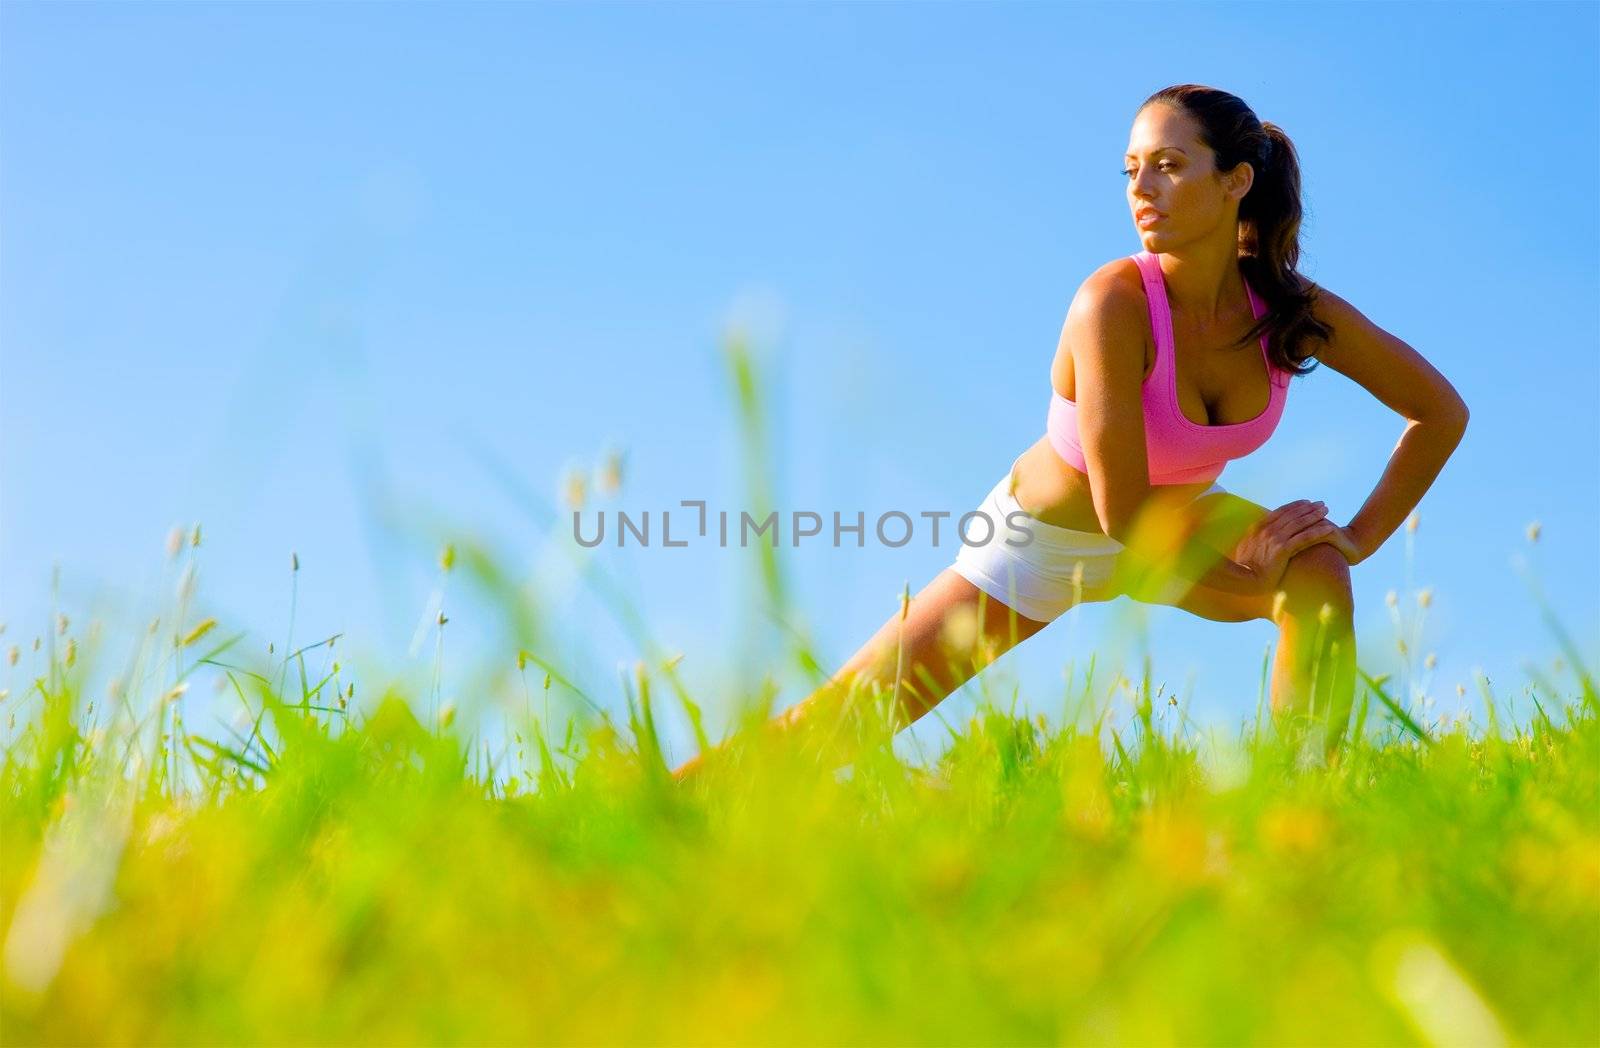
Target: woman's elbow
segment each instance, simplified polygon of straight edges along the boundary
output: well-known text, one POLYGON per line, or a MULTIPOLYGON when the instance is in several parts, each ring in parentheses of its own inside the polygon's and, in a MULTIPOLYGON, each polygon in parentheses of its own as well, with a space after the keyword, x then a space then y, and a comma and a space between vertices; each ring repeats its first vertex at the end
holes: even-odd
POLYGON ((1469 410, 1465 401, 1453 387, 1446 387, 1444 393, 1439 399, 1439 408, 1433 415, 1432 420, 1442 427, 1456 431, 1458 435, 1465 431, 1469 417, 1469 410))
POLYGON ((1469 416, 1467 405, 1459 396, 1452 392, 1447 396, 1441 397, 1425 411, 1421 411, 1409 416, 1409 425, 1422 425, 1429 434, 1448 435, 1454 443, 1459 443, 1466 429, 1469 416))
POLYGON ((1097 516, 1104 534, 1124 545, 1128 545, 1132 534, 1136 529, 1144 508, 1142 505, 1132 508, 1108 507, 1104 509, 1097 508, 1097 516))
POLYGON ((1101 517, 1100 522, 1102 530, 1106 536, 1126 546, 1129 542, 1129 534, 1131 530, 1131 523, 1121 518, 1109 519, 1101 517))
POLYGON ((1123 485, 1122 490, 1099 493, 1094 500, 1094 514, 1107 537, 1114 539, 1126 546, 1131 535, 1138 529, 1139 520, 1149 507, 1150 495, 1155 491, 1146 483, 1144 490, 1133 493, 1127 490, 1128 485, 1123 485))

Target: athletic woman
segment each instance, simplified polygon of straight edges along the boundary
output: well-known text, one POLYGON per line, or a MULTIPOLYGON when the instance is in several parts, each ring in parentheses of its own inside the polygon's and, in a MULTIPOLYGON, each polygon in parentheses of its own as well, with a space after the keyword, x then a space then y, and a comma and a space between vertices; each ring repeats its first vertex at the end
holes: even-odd
MULTIPOLYGON (((1143 250, 1105 264, 1083 281, 1069 306, 1050 372, 1052 394, 1045 433, 1018 457, 979 507, 994 524, 990 541, 970 546, 879 629, 827 684, 772 722, 785 728, 869 684, 892 694, 903 724, 915 721, 991 661, 1077 604, 1125 595, 1224 622, 1269 619, 1280 630, 1270 689, 1277 724, 1321 724, 1330 756, 1336 755, 1354 697, 1356 660, 1350 568, 1376 551, 1412 512, 1464 435, 1469 411, 1451 384, 1407 343, 1378 327, 1342 298, 1298 275, 1301 186, 1297 154, 1281 127, 1261 121, 1236 95, 1187 83, 1152 94, 1136 112, 1124 161, 1127 201, 1143 250), (1319 361, 1360 384, 1405 419, 1405 429, 1371 495, 1346 525, 1335 524, 1323 502, 1301 498, 1270 511, 1215 484, 1225 464, 1263 446, 1282 417, 1290 377, 1311 372, 1319 361), (1033 538, 1027 543, 1006 523, 1016 512, 1033 538)), ((701 766, 701 754, 673 772, 681 780, 701 766)), ((967 534, 989 531, 976 521, 967 534)))

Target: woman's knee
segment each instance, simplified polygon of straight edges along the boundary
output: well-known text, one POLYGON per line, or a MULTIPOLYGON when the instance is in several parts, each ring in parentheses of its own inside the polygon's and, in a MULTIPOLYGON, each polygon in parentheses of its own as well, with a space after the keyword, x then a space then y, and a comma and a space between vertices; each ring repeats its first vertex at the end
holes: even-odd
POLYGON ((1291 614, 1318 613, 1323 605, 1330 605, 1336 615, 1348 618, 1353 611, 1353 596, 1349 562, 1337 548, 1326 543, 1317 543, 1297 553, 1290 558, 1280 585, 1285 595, 1286 607, 1291 614))

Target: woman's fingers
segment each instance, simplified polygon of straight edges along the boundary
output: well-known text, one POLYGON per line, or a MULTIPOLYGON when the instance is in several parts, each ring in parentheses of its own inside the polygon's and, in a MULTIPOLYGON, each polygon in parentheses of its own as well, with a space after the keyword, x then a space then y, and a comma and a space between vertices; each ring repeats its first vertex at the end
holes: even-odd
POLYGON ((1324 516, 1308 519, 1301 519, 1291 526, 1286 526, 1279 530, 1275 537, 1280 544, 1287 544, 1310 532, 1324 533, 1333 526, 1331 521, 1324 516))
POLYGON ((1331 521, 1324 519, 1313 524, 1294 535, 1286 542, 1283 548, 1285 554, 1291 556, 1310 546, 1322 541, 1338 527, 1331 521))
POLYGON ((1299 509, 1285 514, 1267 528, 1268 534, 1280 540, 1291 536, 1319 519, 1326 519, 1326 509, 1314 504, 1308 504, 1299 509))
POLYGON ((1302 499, 1281 506, 1265 515, 1257 525, 1260 530, 1307 514, 1315 515, 1326 512, 1326 507, 1319 502, 1302 499))
POLYGON ((1285 514, 1302 509, 1312 504, 1309 500, 1301 499, 1285 504, 1270 511, 1258 522, 1258 527, 1264 527, 1275 522, 1285 514))
POLYGON ((1235 546, 1235 558, 1241 563, 1280 566, 1301 549, 1322 540, 1334 531, 1334 525, 1326 517, 1327 509, 1323 503, 1302 499, 1281 506, 1267 514, 1235 546))

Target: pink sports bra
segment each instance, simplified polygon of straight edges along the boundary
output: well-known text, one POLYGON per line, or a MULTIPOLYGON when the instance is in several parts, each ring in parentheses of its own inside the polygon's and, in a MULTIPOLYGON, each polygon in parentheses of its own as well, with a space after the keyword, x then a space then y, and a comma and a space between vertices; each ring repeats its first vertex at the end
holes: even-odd
MULTIPOLYGON (((1174 342, 1171 315, 1158 256, 1143 250, 1131 256, 1141 272, 1155 339, 1155 364, 1142 386, 1149 483, 1157 485, 1215 482, 1229 460, 1240 458, 1262 446, 1274 431, 1283 413, 1291 373, 1274 367, 1267 355, 1268 341, 1265 333, 1259 338, 1270 381, 1269 403, 1258 417, 1238 424, 1197 425, 1182 414, 1177 401, 1174 342)), ((1053 391, 1047 418, 1047 437, 1061 459, 1081 472, 1088 472, 1078 432, 1076 403, 1053 391)), ((1259 319, 1264 309, 1246 280, 1245 285, 1253 315, 1259 319)))

